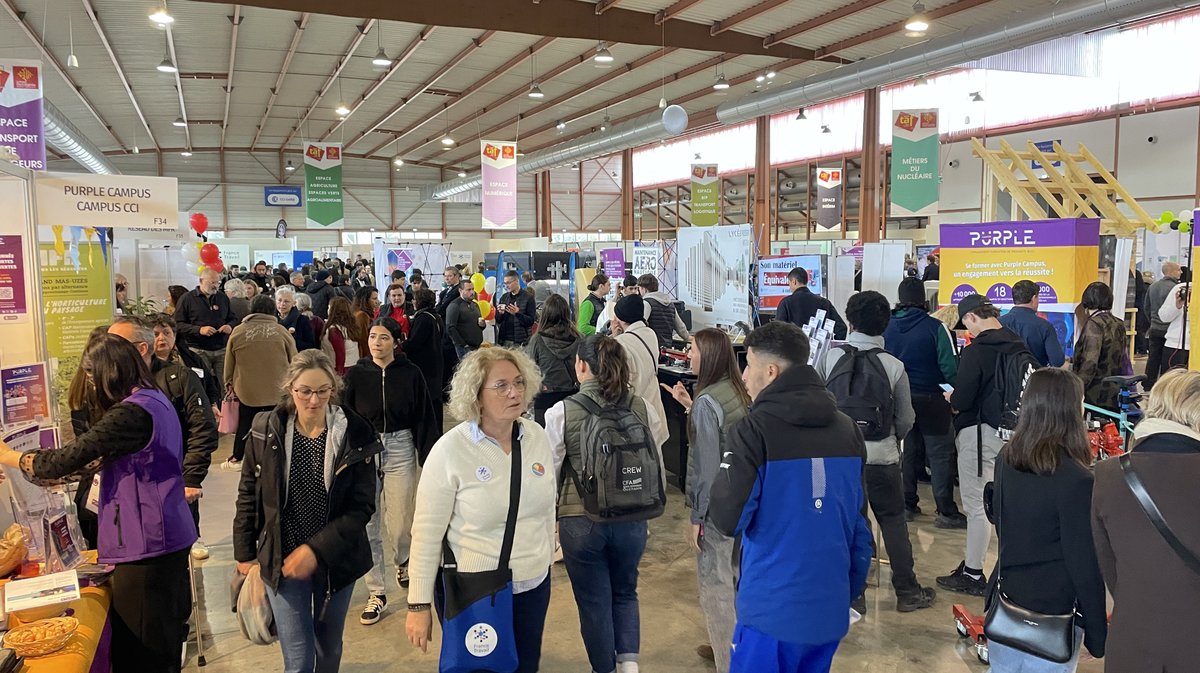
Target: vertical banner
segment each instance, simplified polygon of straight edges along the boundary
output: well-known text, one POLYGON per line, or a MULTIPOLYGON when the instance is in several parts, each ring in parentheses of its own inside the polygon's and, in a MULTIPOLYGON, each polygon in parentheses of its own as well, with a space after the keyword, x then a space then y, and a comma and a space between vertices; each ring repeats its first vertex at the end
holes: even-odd
POLYGON ((46 153, 43 132, 43 98, 41 78, 42 70, 40 61, 21 61, 0 59, 0 146, 10 148, 17 158, 15 163, 23 167, 34 170, 46 170, 46 153))
POLYGON ((600 268, 610 280, 610 286, 609 299, 614 300, 617 298, 616 293, 616 288, 622 281, 625 275, 625 260, 623 247, 614 249, 606 249, 600 251, 600 268))
POLYGON ((746 322, 750 320, 749 289, 749 271, 752 258, 752 224, 706 228, 684 227, 678 231, 677 296, 692 313, 693 326, 732 328, 738 322, 746 322))
POLYGON ((517 188, 516 143, 512 142, 481 140, 481 151, 482 229, 515 229, 517 225, 517 188))
POLYGON ((78 357, 82 354, 91 330, 96 326, 110 324, 114 309, 114 291, 107 253, 97 243, 83 243, 73 239, 39 245, 47 348, 51 361, 78 357))
POLYGON ((338 143, 323 143, 311 142, 306 144, 305 159, 305 195, 307 220, 306 225, 308 229, 343 229, 345 224, 342 188, 342 145, 338 143))
POLYGON ((716 226, 719 222, 719 197, 720 183, 718 177, 717 164, 692 164, 691 169, 691 198, 692 226, 716 226))
POLYGON ((893 112, 893 141, 889 192, 890 198, 890 216, 897 217, 937 214, 938 208, 938 194, 940 178, 939 161, 938 109, 923 110, 897 110, 893 112))
POLYGON ((843 214, 842 191, 843 175, 843 169, 841 165, 817 167, 817 210, 815 219, 818 231, 836 231, 841 229, 843 214))

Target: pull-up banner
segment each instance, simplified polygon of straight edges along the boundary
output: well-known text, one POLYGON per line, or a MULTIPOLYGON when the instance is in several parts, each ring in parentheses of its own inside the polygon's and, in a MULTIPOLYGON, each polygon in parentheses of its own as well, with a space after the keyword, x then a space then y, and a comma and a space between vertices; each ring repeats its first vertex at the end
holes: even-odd
POLYGON ((939 163, 939 138, 938 131, 939 113, 937 109, 921 110, 897 110, 893 112, 892 126, 893 140, 890 176, 890 215, 894 217, 935 215, 938 210, 938 194, 940 178, 939 163))
POLYGON ((307 213, 306 225, 308 229, 343 229, 345 225, 342 189, 342 145, 338 143, 323 143, 311 142, 306 144, 305 157, 305 198, 307 213))
POLYGON ((41 61, 25 61, 0 59, 0 146, 9 148, 16 157, 15 164, 37 171, 46 169, 46 155, 44 139, 42 73, 41 61))
POLYGON ((836 166, 822 167, 817 167, 817 210, 815 220, 819 231, 833 231, 840 230, 842 222, 842 186, 844 173, 841 164, 836 166))
POLYGON ((481 140, 481 156, 482 228, 487 229, 517 229, 517 168, 516 161, 517 145, 513 142, 481 140))
POLYGON ((692 226, 716 226, 719 222, 719 189, 718 166, 714 164, 692 164, 691 169, 691 198, 692 226))

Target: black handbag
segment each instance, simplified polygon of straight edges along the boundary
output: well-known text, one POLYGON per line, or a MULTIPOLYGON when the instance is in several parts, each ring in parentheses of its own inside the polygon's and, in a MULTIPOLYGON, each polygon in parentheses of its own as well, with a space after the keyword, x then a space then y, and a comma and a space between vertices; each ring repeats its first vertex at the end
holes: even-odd
POLYGON ((1200 558, 1185 546, 1169 526, 1141 481, 1134 468, 1129 453, 1120 456, 1119 460, 1124 479, 1145 513, 1158 532, 1189 569, 1200 575, 1200 558))
MULTIPOLYGON (((984 632, 988 640, 1055 663, 1068 663, 1075 655, 1075 611, 1066 614, 1048 615, 1026 609, 1009 600, 1002 590, 1002 578, 999 573, 1002 565, 998 560, 995 573, 996 579, 984 625, 984 632)), ((997 470, 993 494, 994 514, 998 525, 1002 518, 1002 495, 1001 470, 997 470)))

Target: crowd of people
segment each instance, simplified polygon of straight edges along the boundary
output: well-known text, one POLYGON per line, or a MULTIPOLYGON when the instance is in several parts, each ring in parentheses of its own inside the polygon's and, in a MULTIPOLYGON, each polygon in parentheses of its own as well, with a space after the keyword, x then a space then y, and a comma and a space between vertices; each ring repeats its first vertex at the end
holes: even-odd
MULTIPOLYGON (((123 315, 93 333, 68 396, 76 438, 60 450, 18 453, 0 443, 0 461, 38 484, 81 479, 81 522, 102 563, 113 563, 113 671, 178 671, 190 604, 186 555, 204 559, 198 504, 222 424, 234 434, 233 455, 221 467, 240 471, 233 536, 238 572, 262 579, 287 673, 336 672, 353 588, 361 577, 369 593, 359 623, 377 624, 390 607, 389 588, 405 595, 406 635, 415 648, 429 649, 435 614, 447 632, 465 608, 461 581, 501 577, 502 613, 484 640, 503 644, 504 670, 538 671, 555 559, 561 554, 579 613, 582 643, 592 673, 637 673, 641 646, 638 574, 651 520, 663 513, 668 488, 661 450, 669 435, 664 401, 684 407, 691 444, 684 484, 707 646, 719 673, 825 672, 863 606, 874 542, 866 512, 874 513, 891 566, 898 613, 933 607, 937 592, 918 582, 908 524, 921 515, 916 482, 929 472, 938 528, 967 530, 963 561, 937 586, 1049 615, 1077 613, 1071 659, 1052 663, 1013 643, 993 643, 992 669, 1073 671, 1081 648, 1108 659, 1108 671, 1186 667, 1177 646, 1200 616, 1200 581, 1140 509, 1125 480, 1134 467, 1187 547, 1200 539, 1191 519, 1200 450, 1200 372, 1166 368, 1153 386, 1133 447, 1134 459, 1093 464, 1083 404, 1112 408, 1127 347, 1107 285, 1093 283, 1082 296, 1086 313, 1069 367, 1037 313, 1037 285, 1017 283, 1021 313, 1006 315, 980 294, 959 300, 955 328, 968 336, 962 352, 948 325, 929 314, 922 280, 905 278, 894 306, 876 291, 854 293, 842 315, 808 289, 804 269, 792 270, 780 317, 747 335, 743 370, 728 334, 712 328, 689 333, 653 277, 627 278, 609 302, 610 279, 597 273, 580 311, 510 271, 496 303, 495 343, 486 343, 474 286, 450 266, 436 295, 420 272, 394 274, 381 303, 370 265, 332 262, 272 277, 262 261, 247 275, 204 272, 195 289, 172 293, 170 311, 149 318, 123 315), (819 309, 845 326, 845 343, 810 364, 810 343, 797 324, 819 309), (688 342, 694 386, 658 384, 659 349, 678 335, 688 342), (983 566, 994 525, 1000 556, 988 577, 983 566), (1105 611, 1105 585, 1117 602, 1111 624, 1105 611)), ((440 656, 493 656, 446 638, 440 656)), ((1158 318, 1167 323, 1179 292, 1168 287, 1158 318)), ((1168 329, 1163 357, 1177 363, 1168 329)))

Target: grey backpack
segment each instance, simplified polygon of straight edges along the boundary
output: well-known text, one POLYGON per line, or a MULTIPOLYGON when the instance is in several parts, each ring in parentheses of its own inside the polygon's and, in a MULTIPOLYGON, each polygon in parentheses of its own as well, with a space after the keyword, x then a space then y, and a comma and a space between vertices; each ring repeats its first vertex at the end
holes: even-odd
POLYGON ((564 466, 564 477, 569 474, 578 489, 588 518, 597 522, 641 521, 658 517, 664 512, 666 499, 658 453, 650 429, 633 413, 629 395, 619 403, 600 405, 586 395, 576 394, 566 400, 579 405, 587 414, 580 428, 581 465, 577 468, 568 457, 564 466))

